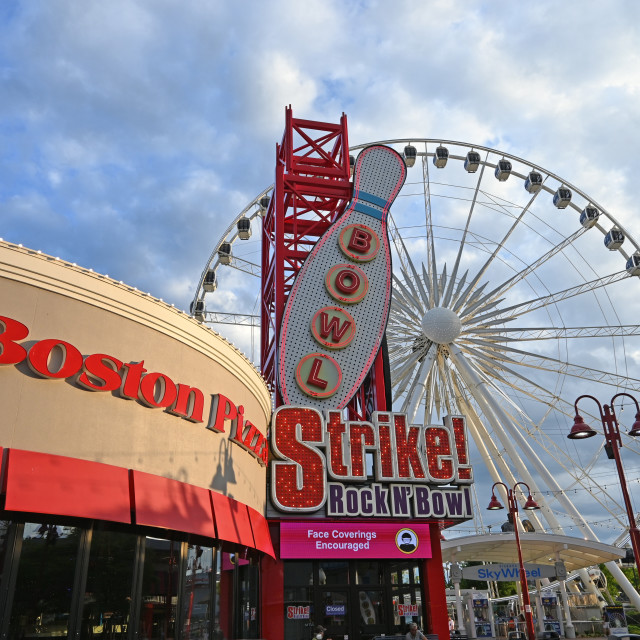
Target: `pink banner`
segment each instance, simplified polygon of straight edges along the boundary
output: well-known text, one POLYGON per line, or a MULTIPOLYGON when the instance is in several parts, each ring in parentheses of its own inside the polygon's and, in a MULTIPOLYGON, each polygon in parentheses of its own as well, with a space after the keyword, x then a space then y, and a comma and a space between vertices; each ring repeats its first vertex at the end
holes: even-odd
POLYGON ((280 558, 304 558, 308 559, 329 558, 431 558, 431 550, 428 524, 414 524, 410 526, 384 523, 377 524, 369 522, 358 524, 316 522, 280 522, 280 558))

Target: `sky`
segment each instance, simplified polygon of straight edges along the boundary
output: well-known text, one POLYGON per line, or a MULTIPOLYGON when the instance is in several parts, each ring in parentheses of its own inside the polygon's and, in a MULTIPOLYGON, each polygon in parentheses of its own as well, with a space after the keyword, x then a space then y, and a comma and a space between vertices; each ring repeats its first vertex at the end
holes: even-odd
MULTIPOLYGON (((334 123, 347 113, 350 144, 418 137, 465 141, 507 152, 548 169, 589 193, 635 236, 640 237, 637 214, 640 186, 636 176, 637 153, 640 148, 640 4, 632 0, 501 3, 475 0, 315 1, 274 0, 235 2, 191 0, 32 1, 0 1, 0 237, 112 276, 186 310, 195 293, 200 275, 230 221, 273 180, 276 143, 282 138, 286 105, 291 105, 295 117, 334 123)), ((256 347, 228 329, 247 352, 256 347)))

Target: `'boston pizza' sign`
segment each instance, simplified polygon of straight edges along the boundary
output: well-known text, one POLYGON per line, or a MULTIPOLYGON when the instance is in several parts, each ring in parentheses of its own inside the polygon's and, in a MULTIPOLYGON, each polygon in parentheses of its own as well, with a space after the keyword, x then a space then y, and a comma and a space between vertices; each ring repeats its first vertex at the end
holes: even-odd
POLYGON ((326 420, 316 409, 284 406, 274 412, 271 427, 271 501, 279 511, 293 514, 318 512, 323 509, 326 516, 400 517, 465 519, 472 516, 470 489, 467 485, 474 481, 469 462, 465 420, 462 416, 447 417, 442 426, 426 426, 408 425, 405 413, 375 412, 371 422, 343 421, 341 411, 328 411, 326 420), (372 461, 372 469, 367 468, 367 457, 372 461))
POLYGON ((169 414, 194 423, 203 423, 207 420, 206 428, 217 433, 228 433, 229 440, 247 451, 264 467, 268 461, 268 440, 252 422, 245 418, 243 406, 220 394, 210 395, 207 419, 204 394, 199 388, 174 382, 166 373, 147 371, 144 361, 127 363, 111 355, 103 353, 83 355, 77 347, 64 340, 49 338, 36 341, 29 346, 21 344, 29 335, 29 327, 14 319, 0 315, 0 365, 17 365, 26 361, 31 371, 40 378, 51 379, 66 379, 83 389, 95 392, 115 392, 123 399, 134 400, 151 409, 162 410, 169 414))

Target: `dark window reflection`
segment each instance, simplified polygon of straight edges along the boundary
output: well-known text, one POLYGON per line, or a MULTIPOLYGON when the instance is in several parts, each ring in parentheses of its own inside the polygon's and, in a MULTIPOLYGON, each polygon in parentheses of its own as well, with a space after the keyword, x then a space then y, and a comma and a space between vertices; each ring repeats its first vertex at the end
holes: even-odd
POLYGON ((68 633, 69 614, 80 533, 80 529, 45 523, 25 523, 24 528, 22 546, 9 628, 9 639, 19 639, 31 636, 41 638, 66 637, 68 633))
POLYGON ((137 535, 97 530, 93 532, 84 600, 81 634, 83 640, 95 637, 102 638, 121 638, 126 633, 130 614, 131 591, 137 535))
POLYGON ((382 625, 386 624, 384 613, 384 603, 383 592, 379 590, 370 590, 368 591, 358 591, 358 597, 360 613, 361 623, 368 626, 373 625, 382 625))
POLYGON ((382 563, 378 561, 356 561, 356 584, 361 585, 378 585, 383 583, 382 563))
POLYGON ((182 605, 183 617, 183 626, 182 639, 187 640, 208 640, 210 632, 210 627, 212 620, 212 588, 216 577, 214 567, 215 549, 208 547, 202 547, 198 545, 189 545, 185 570, 185 591, 182 605))
POLYGON ((320 623, 329 630, 328 637, 332 637, 348 635, 348 627, 350 618, 349 605, 349 599, 346 591, 322 591, 322 605, 323 609, 320 613, 320 623))
POLYGON ((239 638, 253 639, 259 637, 259 628, 258 567, 254 565, 247 564, 237 567, 239 581, 239 594, 237 591, 236 596, 239 600, 240 624, 240 629, 239 638))
POLYGON ((0 577, 2 574, 6 561, 8 543, 9 529, 11 522, 9 521, 0 520, 0 577))
POLYGON ((421 566, 411 561, 392 562, 391 567, 392 599, 394 632, 404 634, 408 631, 408 625, 413 622, 417 623, 419 628, 423 628, 425 623, 422 616, 423 611, 420 585, 421 581, 421 566))
POLYGON ((141 640, 167 640, 175 637, 175 631, 178 577, 178 565, 180 549, 180 543, 168 540, 147 537, 145 543, 145 559, 143 573, 142 595, 139 632, 141 640))
POLYGON ((349 565, 348 561, 321 561, 319 569, 319 585, 345 585, 349 583, 348 574, 349 565))
POLYGON ((306 561, 288 561, 284 563, 284 604, 285 638, 293 638, 304 640, 312 637, 312 631, 314 616, 312 597, 313 575, 313 562, 306 561))

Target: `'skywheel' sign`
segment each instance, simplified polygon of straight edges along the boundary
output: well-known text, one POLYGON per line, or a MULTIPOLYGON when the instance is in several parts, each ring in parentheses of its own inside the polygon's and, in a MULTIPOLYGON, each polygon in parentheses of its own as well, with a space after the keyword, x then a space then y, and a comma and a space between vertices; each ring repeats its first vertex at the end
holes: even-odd
POLYGON ((353 199, 340 219, 324 233, 306 260, 297 277, 289 297, 281 328, 278 379, 280 391, 285 404, 335 410, 343 408, 361 385, 379 350, 387 324, 391 293, 391 262, 386 216, 406 177, 406 166, 398 153, 388 147, 377 145, 364 149, 359 155, 355 166, 353 199))

